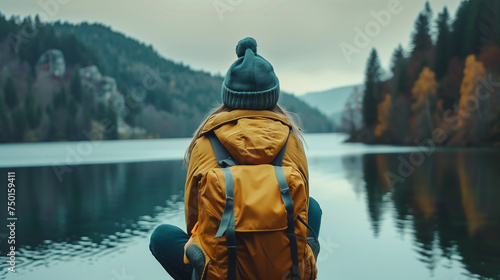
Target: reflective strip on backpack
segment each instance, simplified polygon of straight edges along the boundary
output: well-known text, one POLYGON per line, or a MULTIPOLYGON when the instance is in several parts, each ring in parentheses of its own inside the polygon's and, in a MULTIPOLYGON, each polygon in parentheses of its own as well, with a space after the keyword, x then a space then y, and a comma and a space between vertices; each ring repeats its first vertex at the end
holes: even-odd
POLYGON ((286 140, 284 144, 279 152, 275 157, 271 163, 270 164, 274 166, 282 166, 283 161, 285 152, 289 138, 291 132, 292 134, 292 130, 290 130, 286 140))

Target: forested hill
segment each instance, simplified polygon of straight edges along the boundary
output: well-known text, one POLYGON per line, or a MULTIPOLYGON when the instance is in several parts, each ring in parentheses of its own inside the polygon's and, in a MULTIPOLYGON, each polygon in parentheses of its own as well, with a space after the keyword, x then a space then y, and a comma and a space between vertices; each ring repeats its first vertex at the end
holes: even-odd
MULTIPOLYGON (((190 136, 210 109, 220 104, 220 90, 223 78, 202 71, 198 71, 160 56, 153 48, 101 24, 42 23, 37 19, 6 18, 0 14, 0 118, 0 125, 7 128, 6 133, 0 135, 0 142, 46 141, 63 140, 86 140, 90 134, 83 131, 103 131, 103 133, 90 133, 91 137, 104 139, 186 137, 190 136), (101 127, 104 119, 113 122, 106 131, 101 127), (59 63, 58 56, 63 56, 64 64, 59 63)), ((281 93, 280 104, 300 117, 306 132, 332 132, 332 124, 325 116, 291 94, 281 93)))
MULTIPOLYGON (((172 61, 162 57, 155 51, 151 45, 147 46, 118 32, 112 30, 108 27, 98 24, 90 24, 84 23, 77 25, 56 23, 54 27, 56 31, 75 34, 79 40, 97 51, 107 75, 116 77, 119 82, 129 87, 134 87, 143 83, 144 77, 148 77, 151 70, 156 71, 164 84, 148 92, 145 100, 146 104, 155 104, 157 109, 169 112, 177 108, 184 109, 174 113, 189 116, 193 115, 191 105, 202 114, 193 117, 194 125, 198 125, 201 119, 208 110, 221 103, 220 96, 220 89, 223 77, 211 75, 205 72, 192 70, 188 66, 177 64, 172 61)), ((319 111, 314 109, 291 94, 283 92, 279 103, 289 110, 297 114, 302 120, 304 129, 309 132, 332 132, 332 123, 319 111)), ((192 127, 188 130, 192 132, 192 127)))

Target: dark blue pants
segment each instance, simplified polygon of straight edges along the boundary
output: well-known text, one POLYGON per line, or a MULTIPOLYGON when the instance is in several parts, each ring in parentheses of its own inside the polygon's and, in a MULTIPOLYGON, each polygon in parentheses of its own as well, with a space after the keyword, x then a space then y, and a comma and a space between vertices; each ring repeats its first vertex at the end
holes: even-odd
MULTIPOLYGON (((189 239, 189 235, 185 233, 182 229, 172 225, 162 224, 155 229, 150 238, 150 249, 152 253, 158 261, 171 276, 173 278, 177 280, 190 280, 192 275, 192 264, 184 264, 183 260, 184 252, 184 246, 189 239)), ((310 197, 308 215, 308 223, 311 227, 318 237, 319 235, 321 221, 322 211, 317 201, 310 197)), ((313 233, 309 233, 310 237, 313 233)))

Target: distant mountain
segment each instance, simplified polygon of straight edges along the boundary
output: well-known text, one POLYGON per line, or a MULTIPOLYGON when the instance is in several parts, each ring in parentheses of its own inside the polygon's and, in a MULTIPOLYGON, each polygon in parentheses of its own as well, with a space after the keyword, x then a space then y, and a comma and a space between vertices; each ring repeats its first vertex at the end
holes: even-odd
POLYGON ((353 91, 356 86, 359 90, 363 90, 363 84, 357 84, 353 85, 339 87, 317 92, 312 92, 299 96, 300 100, 301 99, 311 106, 316 108, 322 112, 327 115, 331 115, 342 111, 348 98, 353 91))
POLYGON ((357 87, 359 91, 363 91, 365 87, 361 84, 355 84, 357 85, 352 85, 335 88, 323 91, 307 93, 298 97, 304 101, 312 107, 317 109, 324 114, 330 118, 337 125, 339 125, 341 121, 341 116, 344 109, 347 101, 350 96, 353 92, 356 87, 357 87))

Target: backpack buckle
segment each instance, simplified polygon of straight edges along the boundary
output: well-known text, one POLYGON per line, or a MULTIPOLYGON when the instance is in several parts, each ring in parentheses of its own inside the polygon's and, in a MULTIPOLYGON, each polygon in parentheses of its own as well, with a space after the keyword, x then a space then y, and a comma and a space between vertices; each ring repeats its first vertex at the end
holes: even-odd
POLYGON ((227 158, 227 159, 222 160, 218 162, 220 167, 224 168, 233 166, 237 165, 231 158, 227 158))

